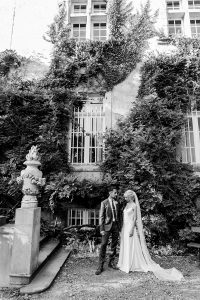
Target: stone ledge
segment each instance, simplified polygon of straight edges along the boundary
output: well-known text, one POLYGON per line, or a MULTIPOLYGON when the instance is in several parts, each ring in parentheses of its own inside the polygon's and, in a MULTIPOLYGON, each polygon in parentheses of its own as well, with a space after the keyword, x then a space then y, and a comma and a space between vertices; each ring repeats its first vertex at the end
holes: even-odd
POLYGON ((96 165, 83 164, 81 165, 74 165, 70 166, 72 167, 72 172, 101 172, 100 166, 96 165))

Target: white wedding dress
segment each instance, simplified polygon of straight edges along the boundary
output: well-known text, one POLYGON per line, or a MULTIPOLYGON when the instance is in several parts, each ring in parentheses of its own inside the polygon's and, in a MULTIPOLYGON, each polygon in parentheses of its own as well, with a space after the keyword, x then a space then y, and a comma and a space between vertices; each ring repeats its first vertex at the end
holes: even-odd
POLYGON ((151 258, 149 252, 147 248, 143 230, 141 215, 140 207, 139 202, 136 195, 136 203, 132 203, 132 205, 125 208, 123 212, 123 224, 120 241, 120 251, 119 255, 118 268, 123 271, 127 273, 131 271, 136 271, 145 272, 152 271, 156 277, 160 280, 180 281, 183 277, 181 272, 174 268, 169 269, 165 269, 161 268, 159 264, 155 263, 151 258), (135 208, 136 210, 136 225, 134 228, 134 233, 132 237, 128 237, 133 223, 134 213, 135 208))

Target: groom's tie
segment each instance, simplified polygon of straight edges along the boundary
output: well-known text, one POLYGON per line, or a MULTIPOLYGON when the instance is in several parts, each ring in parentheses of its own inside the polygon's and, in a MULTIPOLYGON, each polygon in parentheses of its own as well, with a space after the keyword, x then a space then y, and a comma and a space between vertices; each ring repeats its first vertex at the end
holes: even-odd
POLYGON ((113 221, 117 221, 117 216, 114 202, 112 201, 114 200, 111 201, 112 205, 113 219, 113 221))

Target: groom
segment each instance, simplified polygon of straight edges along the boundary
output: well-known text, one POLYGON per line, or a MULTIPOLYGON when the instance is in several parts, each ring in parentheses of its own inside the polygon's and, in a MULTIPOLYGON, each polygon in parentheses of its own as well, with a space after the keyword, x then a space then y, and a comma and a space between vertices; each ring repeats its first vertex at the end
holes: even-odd
POLYGON ((111 253, 110 253, 108 266, 114 269, 118 269, 117 268, 114 264, 114 260, 116 255, 116 250, 118 242, 119 234, 119 232, 121 228, 120 215, 120 211, 119 204, 117 200, 117 190, 114 186, 109 189, 109 198, 101 202, 100 214, 99 218, 100 226, 100 232, 102 237, 100 250, 99 257, 99 262, 98 267, 95 273, 97 275, 101 274, 103 271, 103 267, 105 260, 106 254, 106 250, 109 238, 111 235, 111 253))

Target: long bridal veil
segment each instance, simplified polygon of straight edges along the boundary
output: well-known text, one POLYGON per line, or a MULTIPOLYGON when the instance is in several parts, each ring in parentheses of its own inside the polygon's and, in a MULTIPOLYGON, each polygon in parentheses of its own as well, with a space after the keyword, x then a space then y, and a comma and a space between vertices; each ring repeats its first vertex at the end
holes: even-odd
POLYGON ((142 253, 150 271, 152 271, 156 277, 160 280, 167 281, 179 281, 183 278, 183 274, 178 270, 176 268, 166 269, 163 268, 152 260, 147 247, 143 230, 143 227, 141 213, 140 205, 136 193, 134 193, 136 206, 137 206, 137 220, 136 222, 140 241, 141 245, 142 253))

